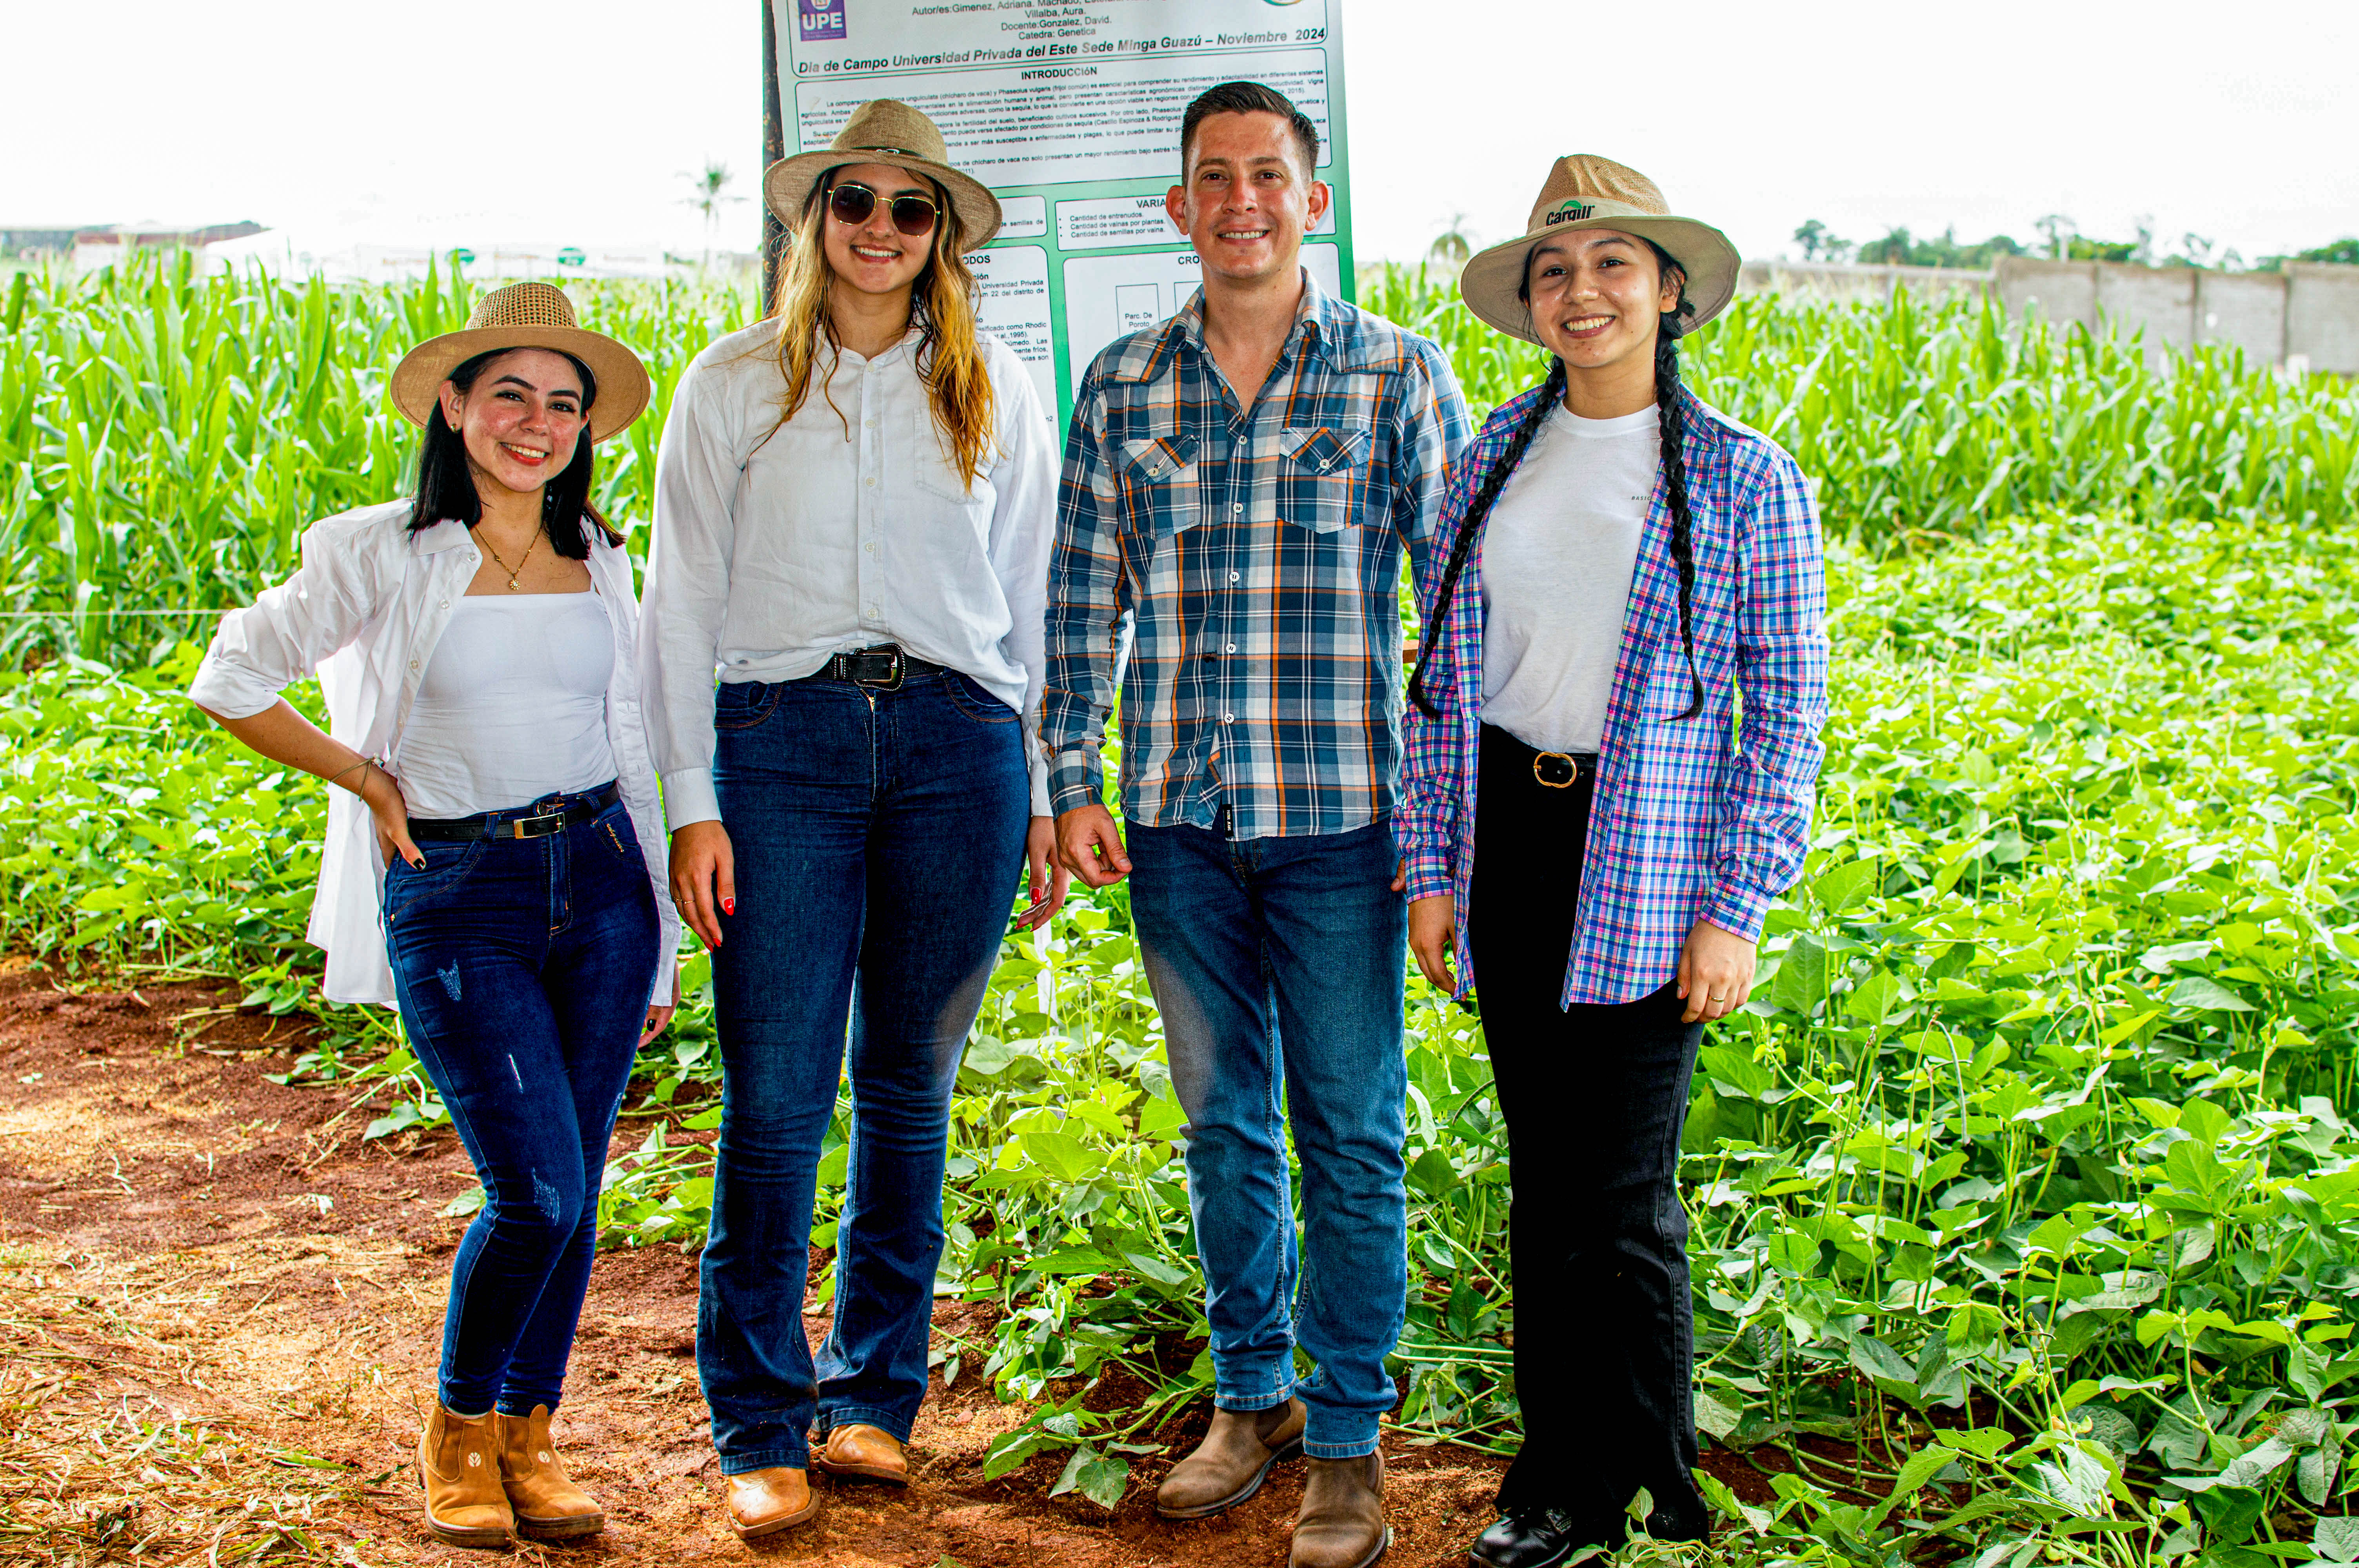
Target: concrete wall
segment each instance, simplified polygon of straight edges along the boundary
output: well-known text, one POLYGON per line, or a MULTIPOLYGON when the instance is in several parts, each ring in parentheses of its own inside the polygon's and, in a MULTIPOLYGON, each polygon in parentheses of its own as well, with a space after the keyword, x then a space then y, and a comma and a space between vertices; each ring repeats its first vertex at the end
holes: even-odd
POLYGON ((2123 330, 2143 330, 2148 362, 2158 367, 2173 351, 2184 353, 2194 342, 2195 270, 2190 268, 2155 268, 2125 264, 2095 263, 2095 294, 2099 317, 2123 330))
POLYGON ((2286 354, 2288 362, 2304 358, 2308 369, 2359 375, 2359 266, 2324 264, 2287 263, 2284 269, 2286 287, 2285 321, 2286 354))
POLYGON ((2269 274, 2202 271, 2196 274, 2196 297, 2192 313, 2194 341, 2199 343, 2231 345, 2242 349, 2250 362, 2276 365, 2285 354, 2287 291, 2284 277, 2269 274))
POLYGON ((1882 299, 1901 287, 1934 298, 1986 293, 1993 277, 1989 271, 1884 265, 1865 265, 1756 261, 1745 263, 1739 277, 1739 291, 1838 300, 1882 299))
POLYGON ((2081 322, 2093 329, 2097 320, 2097 287, 2096 263, 2063 262, 2021 257, 2001 257, 1994 269, 1994 291, 2011 317, 2035 312, 2049 323, 2081 322))

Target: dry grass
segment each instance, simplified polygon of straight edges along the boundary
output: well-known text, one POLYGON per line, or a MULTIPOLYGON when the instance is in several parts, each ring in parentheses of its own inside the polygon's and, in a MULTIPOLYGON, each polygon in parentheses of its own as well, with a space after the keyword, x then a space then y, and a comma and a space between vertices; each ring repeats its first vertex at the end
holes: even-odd
POLYGON ((284 1415, 229 1390, 247 1385, 224 1346, 270 1297, 260 1270, 214 1271, 187 1258, 111 1259, 0 1247, 0 1562, 71 1568, 104 1563, 246 1564, 366 1562, 356 1552, 367 1492, 386 1477, 367 1477, 341 1461, 288 1447, 270 1434, 284 1415), (260 1282, 265 1290, 251 1305, 223 1309, 223 1293, 260 1282))

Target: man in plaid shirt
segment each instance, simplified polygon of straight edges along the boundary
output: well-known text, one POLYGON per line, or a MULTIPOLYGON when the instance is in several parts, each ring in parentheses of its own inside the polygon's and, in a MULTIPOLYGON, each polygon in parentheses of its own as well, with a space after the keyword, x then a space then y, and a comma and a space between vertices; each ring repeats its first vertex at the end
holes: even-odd
POLYGON ((1307 1451, 1311 1466, 1291 1549, 1295 1568, 1358 1568, 1384 1549, 1377 1422, 1395 1397, 1383 1365, 1403 1322, 1406 1290, 1402 1011, 1406 928, 1392 823, 1400 763, 1399 584, 1403 548, 1420 566, 1432 540, 1446 470, 1469 435, 1462 397, 1437 346, 1327 295, 1299 265, 1301 238, 1327 211, 1313 124, 1268 87, 1234 82, 1205 92, 1182 122, 1183 179, 1167 203, 1201 260, 1203 287, 1176 317, 1105 348, 1082 382, 1068 440, 1050 580, 1043 724, 1061 860, 1092 887, 1131 877, 1134 925, 1163 1022, 1173 1085, 1189 1119, 1187 1161, 1216 1378, 1212 1432, 1164 1482, 1157 1504, 1166 1518, 1205 1518, 1251 1496, 1277 1461, 1307 1451), (1103 727, 1114 704, 1124 618, 1131 631, 1122 732, 1127 849, 1101 797, 1103 727), (1282 1092, 1303 1173, 1299 1274, 1279 1105, 1282 1092), (1296 1345, 1317 1363, 1297 1386, 1296 1345))

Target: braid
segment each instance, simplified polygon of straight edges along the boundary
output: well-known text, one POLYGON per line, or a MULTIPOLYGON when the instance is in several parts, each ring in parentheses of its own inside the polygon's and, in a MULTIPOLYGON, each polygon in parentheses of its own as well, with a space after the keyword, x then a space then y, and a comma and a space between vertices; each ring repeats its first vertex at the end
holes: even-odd
POLYGON ((1561 360, 1552 359, 1548 377, 1532 406, 1527 411, 1511 439, 1482 481, 1459 529, 1430 612, 1426 618, 1417 663, 1408 683, 1408 696, 1428 717, 1440 719, 1440 713, 1424 693, 1423 678, 1438 640, 1437 629, 1445 622, 1456 587, 1487 514, 1523 459, 1550 411, 1562 398, 1566 386, 1566 371, 1561 360))
POLYGON ((1665 313, 1657 343, 1655 380, 1662 468, 1671 520, 1669 548, 1677 574, 1680 624, 1682 650, 1694 691, 1690 706, 1677 717, 1681 720, 1696 718, 1703 708, 1704 690, 1694 659, 1691 607, 1695 575, 1691 534, 1691 518, 1684 459, 1684 416, 1677 338, 1680 313, 1665 313))

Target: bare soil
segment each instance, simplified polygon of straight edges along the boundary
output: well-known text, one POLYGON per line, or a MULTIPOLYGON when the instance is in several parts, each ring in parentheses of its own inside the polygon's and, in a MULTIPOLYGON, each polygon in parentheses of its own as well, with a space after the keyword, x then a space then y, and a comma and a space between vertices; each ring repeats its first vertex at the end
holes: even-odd
MULTIPOLYGON (((432 1383, 450 1257, 465 1221, 440 1213, 474 1178, 449 1131, 368 1141, 344 1092, 271 1084, 306 1044, 285 1022, 240 1014, 209 988, 175 983, 70 994, 21 957, 0 963, 0 1563, 335 1562, 372 1565, 484 1561, 434 1542, 420 1528, 412 1445, 432 1383)), ((905 1490, 826 1483, 816 1522, 766 1542, 741 1543, 727 1531, 694 1366, 695 1258, 667 1246, 601 1254, 556 1430, 574 1474, 607 1508, 606 1532, 577 1547, 516 1547, 515 1554, 584 1563, 774 1561, 860 1568, 1221 1568, 1283 1565, 1303 1466, 1281 1465, 1261 1496, 1213 1521, 1171 1525, 1152 1513, 1153 1483, 1201 1434, 1206 1411, 1166 1429, 1169 1451, 1140 1461, 1131 1494, 1110 1514, 1079 1497, 1048 1498, 1060 1461, 1046 1457, 995 1483, 981 1477, 985 1447, 1024 1416, 973 1376, 930 1392, 913 1435, 914 1482, 905 1490)), ((1393 1563, 1453 1566, 1491 1515, 1500 1461, 1451 1447, 1386 1437, 1393 1563)), ((987 1309, 945 1302, 936 1330, 972 1339, 990 1330, 987 1309)), ((635 1148, 647 1130, 626 1119, 615 1147, 635 1148)))

